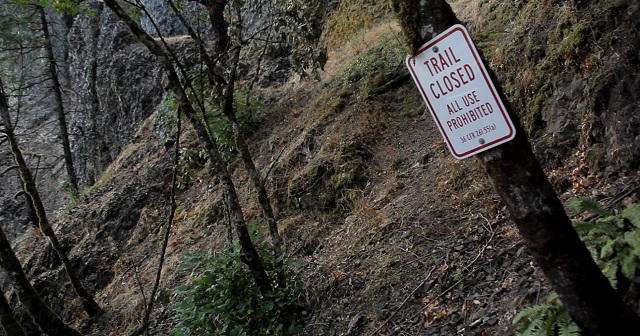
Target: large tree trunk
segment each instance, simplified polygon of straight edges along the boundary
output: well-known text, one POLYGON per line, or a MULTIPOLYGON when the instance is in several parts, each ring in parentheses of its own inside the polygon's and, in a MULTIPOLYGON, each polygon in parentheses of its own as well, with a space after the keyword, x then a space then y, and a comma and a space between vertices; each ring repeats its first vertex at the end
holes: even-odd
POLYGON ((45 41, 45 48, 49 69, 49 73, 52 83, 52 89, 54 93, 55 100, 54 109, 58 117, 61 145, 62 143, 65 166, 70 185, 74 193, 78 193, 78 181, 73 162, 70 146, 69 135, 62 95, 62 89, 59 80, 55 57, 48 26, 48 22, 46 17, 45 8, 41 6, 37 6, 37 10, 39 11, 43 34, 45 41))
POLYGON ((271 291, 272 287, 261 260, 249 234, 236 190, 229 172, 218 151, 217 143, 209 135, 205 126, 200 119, 181 85, 180 79, 174 67, 177 66, 169 53, 140 27, 115 0, 105 0, 106 5, 115 12, 141 43, 145 45, 152 54, 159 58, 168 75, 168 86, 175 95, 179 103, 179 107, 187 117, 194 129, 201 143, 205 148, 211 161, 213 170, 219 177, 232 222, 236 230, 241 248, 241 254, 243 261, 248 267, 261 293, 265 294, 271 291))
MULTIPOLYGON (((4 295, 4 290, 0 294, 0 323, 4 331, 5 335, 16 336, 26 336, 26 334, 16 319, 10 306, 7 300, 4 295)), ((0 230, 2 230, 1 226, 0 230)))
MULTIPOLYGON (((27 278, 18 259, 15 255, 8 240, 7 240, 0 222, 0 266, 6 270, 7 275, 15 290, 21 303, 26 309, 33 320, 43 332, 51 336, 81 336, 81 334, 63 322, 48 306, 37 293, 27 278)), ((8 332, 7 335, 21 335, 8 332)), ((3 327, 5 327, 3 320, 3 327)))
POLYGON ((4 132, 7 137, 9 144, 23 184, 24 191, 30 196, 39 221, 39 226, 43 234, 48 237, 50 243, 61 259, 65 270, 73 286, 83 303, 85 309, 89 315, 94 316, 100 312, 100 308, 90 293, 84 288, 72 266, 53 229, 48 220, 45 209, 32 174, 26 163, 18 144, 12 125, 5 94, 2 87, 2 83, 0 80, 0 117, 4 125, 4 132))
MULTIPOLYGON (((489 68, 490 74, 516 128, 516 137, 512 141, 479 154, 480 159, 496 191, 502 198, 535 260, 584 334, 591 336, 626 335, 640 329, 640 319, 626 307, 595 263, 574 229, 559 200, 533 153, 529 142, 494 75, 489 68)), ((407 1, 393 0, 392 4, 408 41, 414 53, 421 45, 459 21, 445 0, 432 0, 428 1, 412 0, 407 1)))

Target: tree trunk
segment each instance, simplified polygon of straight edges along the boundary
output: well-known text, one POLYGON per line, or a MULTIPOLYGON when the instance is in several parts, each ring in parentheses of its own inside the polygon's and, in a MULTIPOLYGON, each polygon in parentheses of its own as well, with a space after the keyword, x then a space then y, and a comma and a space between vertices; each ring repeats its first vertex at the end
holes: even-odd
MULTIPOLYGON (((222 106, 222 112, 228 118, 231 123, 235 138, 237 148, 239 152, 244 165, 257 193, 259 203, 266 221, 272 241, 273 254, 281 267, 283 263, 281 246, 282 248, 283 242, 278 231, 277 224, 272 206, 261 176, 256 167, 245 138, 242 132, 234 110, 234 96, 237 68, 240 55, 240 48, 238 47, 233 56, 234 58, 228 81, 222 106)), ((278 286, 282 287, 286 286, 286 280, 283 267, 278 273, 278 286)))
POLYGON ((37 6, 40 16, 46 51, 50 77, 53 85, 52 88, 54 93, 55 99, 54 109, 58 117, 60 136, 63 149, 63 153, 67 175, 73 193, 78 193, 78 182, 74 167, 70 145, 68 128, 65 114, 61 87, 58 76, 58 72, 56 66, 56 62, 48 26, 48 22, 46 17, 45 8, 41 6, 37 6))
MULTIPOLYGON (((0 266, 6 270, 7 275, 15 290, 20 301, 34 321, 42 331, 50 336, 80 336, 81 334, 63 322, 48 306, 37 293, 27 278, 18 259, 15 255, 2 229, 2 225, 0 222, 0 266)), ((20 334, 8 333, 7 335, 18 335, 20 334)), ((5 326, 3 320, 3 327, 5 326)))
POLYGON ((196 1, 203 5, 207 10, 212 28, 215 47, 216 52, 220 54, 226 51, 229 45, 228 28, 227 22, 224 17, 224 10, 228 3, 228 0, 190 0, 192 1, 196 1))
MULTIPOLYGON (((0 292, 0 323, 4 331, 5 335, 16 336, 26 336, 26 334, 16 319, 12 309, 4 295, 4 292, 0 292)), ((2 230, 1 226, 0 230, 2 230)))
MULTIPOLYGON (((246 139, 241 131, 239 123, 236 116, 233 104, 238 59, 240 51, 240 46, 238 46, 233 55, 234 59, 232 63, 229 78, 226 82, 226 88, 222 103, 221 109, 223 113, 231 123, 237 147, 246 170, 257 192, 258 200, 267 224, 272 242, 274 255, 276 259, 280 259, 282 255, 281 249, 283 241, 278 231, 277 224, 272 206, 261 176, 256 167, 247 144, 246 139)), ((182 15, 173 2, 173 0, 167 0, 172 9, 197 44, 207 67, 208 82, 220 95, 223 91, 221 87, 225 84, 223 80, 215 71, 215 65, 212 58, 208 53, 203 42, 182 15)), ((216 31, 215 35, 228 43, 229 39, 226 25, 215 27, 216 31)), ((227 46, 218 45, 215 54, 219 56, 224 53, 227 46)), ((278 281, 281 286, 285 285, 285 281, 284 272, 280 272, 278 281)), ((221 12, 224 10, 224 6, 219 5, 216 9, 221 12)), ((208 10, 210 14, 213 7, 209 4, 208 10)), ((207 1, 199 1, 206 6, 207 1)))
MULTIPOLYGON (((513 220, 537 263, 584 334, 590 336, 624 335, 633 330, 640 330, 640 319, 627 308, 595 263, 574 229, 559 200, 533 153, 525 132, 520 125, 492 71, 488 70, 516 128, 516 136, 512 141, 479 154, 480 159, 496 191, 507 206, 513 220)), ((445 0, 420 1, 416 0, 405 1, 393 0, 392 4, 406 38, 414 53, 421 45, 459 21, 445 0)))
POLYGON ((11 150, 15 162, 18 167, 24 190, 31 198, 35 210, 38 217, 40 230, 49 238, 50 243, 61 259, 65 270, 73 286, 83 303, 84 308, 91 317, 99 314, 100 308, 90 293, 84 287, 73 269, 67 256, 58 240, 52 227, 48 220, 44 206, 38 191, 32 174, 28 167, 20 149, 11 122, 6 97, 2 87, 2 83, 0 80, 0 117, 5 127, 4 131, 8 139, 11 150))
POLYGON ((201 143, 205 148, 211 161, 213 170, 219 177, 231 219, 236 231, 242 251, 241 255, 244 262, 248 267, 261 293, 265 294, 271 291, 272 287, 261 260, 249 234, 236 190, 226 166, 220 156, 216 141, 211 138, 181 85, 179 77, 174 67, 174 63, 169 53, 140 27, 115 0, 105 0, 106 5, 115 12, 140 42, 144 44, 152 54, 158 57, 168 75, 168 86, 177 98, 181 111, 185 114, 193 127, 201 143))

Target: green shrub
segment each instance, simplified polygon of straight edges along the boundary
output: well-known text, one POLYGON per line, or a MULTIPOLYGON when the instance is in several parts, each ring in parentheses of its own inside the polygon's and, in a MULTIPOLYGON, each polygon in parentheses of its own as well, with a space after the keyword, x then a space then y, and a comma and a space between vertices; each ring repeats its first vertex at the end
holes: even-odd
POLYGON ((406 56, 406 51, 398 34, 381 36, 378 46, 370 49, 356 56, 352 60, 343 70, 341 76, 344 85, 361 82, 364 87, 364 91, 372 91, 385 84, 405 71, 403 61, 406 56))
POLYGON ((580 331, 578 327, 569 315, 566 309, 559 301, 556 293, 551 293, 547 299, 547 303, 526 308, 519 312, 513 319, 513 323, 518 325, 517 336, 531 335, 544 336, 552 335, 565 336, 576 336, 580 335, 580 331))
MULTIPOLYGON (((181 268, 185 270, 192 270, 192 275, 196 280, 191 284, 182 286, 177 290, 183 299, 171 308, 176 312, 175 319, 179 322, 171 334, 175 336, 190 335, 218 335, 222 336, 259 335, 295 335, 301 332, 302 326, 297 323, 296 294, 300 287, 300 282, 294 279, 293 264, 285 265, 289 285, 285 288, 277 288, 265 296, 260 294, 250 274, 245 270, 241 261, 239 243, 227 247, 224 252, 212 257, 205 250, 187 254, 181 268)), ((278 262, 268 253, 261 253, 269 275, 274 276, 274 272, 278 271, 278 262)))
POLYGON ((388 74, 393 74, 404 69, 402 65, 403 60, 406 55, 405 49, 398 35, 389 36, 385 35, 380 38, 380 45, 371 49, 356 56, 345 69, 342 76, 343 80, 350 83, 360 80, 379 73, 388 74))
POLYGON ((617 276, 620 274, 629 280, 635 277, 636 269, 640 268, 640 204, 631 204, 618 215, 614 215, 592 200, 584 198, 577 198, 570 201, 568 206, 576 211, 585 210, 592 212, 599 217, 591 221, 581 221, 574 224, 576 230, 609 280, 613 286, 617 288, 617 276))
MULTIPOLYGON (((235 89, 234 95, 234 110, 241 132, 247 137, 259 127, 259 118, 265 113, 266 107, 247 89, 243 87, 235 89)), ((218 144, 219 151, 222 153, 224 159, 227 160, 232 156, 236 149, 235 138, 231 123, 227 118, 223 116, 219 108, 215 107, 207 110, 206 117, 212 136, 218 144)))
POLYGON ((178 104, 177 99, 173 96, 172 96, 165 99, 162 103, 158 105, 157 110, 156 123, 157 127, 161 129, 164 133, 170 133, 177 124, 177 119, 176 112, 178 108, 178 104))
MULTIPOLYGON (((628 279, 633 279, 640 264, 640 204, 632 204, 616 216, 595 201, 587 198, 576 198, 569 201, 567 205, 570 209, 577 213, 588 211, 595 216, 592 221, 579 221, 574 224, 575 229, 614 288, 617 288, 617 277, 621 275, 628 279)), ((517 336, 531 336, 535 335, 546 336, 560 336, 579 335, 579 330, 577 326, 569 316, 567 310, 559 301, 556 293, 552 293, 545 304, 529 307, 524 309, 516 315, 513 321, 518 327, 517 336)))

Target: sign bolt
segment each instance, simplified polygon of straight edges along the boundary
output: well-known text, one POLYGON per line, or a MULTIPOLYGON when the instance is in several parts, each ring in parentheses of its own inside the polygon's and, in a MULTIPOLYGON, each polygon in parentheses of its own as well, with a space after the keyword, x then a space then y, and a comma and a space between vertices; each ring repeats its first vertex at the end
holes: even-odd
POLYGON ((437 53, 439 49, 438 48, 437 46, 434 46, 432 49, 433 52, 437 53))
POLYGON ((479 141, 480 144, 483 145, 485 144, 485 140, 482 138, 480 138, 479 141))

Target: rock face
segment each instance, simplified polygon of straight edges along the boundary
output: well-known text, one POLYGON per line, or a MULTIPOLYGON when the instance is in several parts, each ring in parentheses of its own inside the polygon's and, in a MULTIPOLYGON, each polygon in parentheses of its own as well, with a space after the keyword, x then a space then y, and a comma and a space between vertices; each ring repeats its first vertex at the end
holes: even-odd
POLYGON ((604 159, 607 165, 607 174, 616 177, 621 173, 637 171, 640 166, 640 109, 637 103, 640 99, 640 94, 638 90, 640 86, 640 37, 640 8, 638 4, 629 5, 622 3, 617 6, 613 7, 611 11, 613 17, 611 21, 614 31, 611 35, 610 49, 604 57, 606 64, 594 87, 593 107, 597 114, 598 119, 594 123, 594 128, 591 135, 596 143, 601 143, 604 159))
MULTIPOLYGON (((132 138, 140 123, 150 115, 162 100, 163 92, 164 72, 154 56, 149 54, 145 47, 136 40, 114 14, 99 1, 88 3, 92 15, 81 13, 74 21, 68 35, 68 67, 71 101, 74 111, 70 124, 72 146, 77 174, 81 181, 81 186, 87 186, 96 181, 109 164, 132 138)), ((197 53, 186 37, 174 36, 186 33, 185 29, 162 0, 145 0, 144 5, 154 19, 164 37, 168 38, 183 59, 193 59, 197 53)), ((270 22, 273 18, 266 18, 261 9, 268 5, 263 1, 247 4, 247 32, 254 32, 261 26, 258 22, 270 22)), ((278 73, 278 78, 286 78, 289 70, 279 64, 287 64, 286 55, 279 54, 277 58, 286 60, 275 66, 270 71, 267 65, 264 77, 273 77, 274 72, 278 73)), ((197 16, 193 10, 202 6, 191 1, 185 15, 193 21, 197 16)), ((157 35, 149 19, 142 18, 142 26, 147 32, 157 35)), ((199 11, 203 18, 203 26, 210 26, 205 11, 199 11)))
POLYGON ((144 46, 136 42, 128 30, 110 10, 104 9, 102 2, 95 2, 90 5, 95 15, 81 14, 75 21, 68 35, 69 45, 69 70, 70 84, 74 89, 72 96, 72 104, 76 109, 70 128, 74 137, 72 141, 76 167, 83 186, 91 185, 121 150, 132 138, 140 123, 152 113, 162 99, 164 74, 154 56, 150 55, 144 46))
MULTIPOLYGON (((51 89, 52 84, 49 80, 48 63, 44 61, 43 49, 33 49, 6 51, 7 45, 2 45, 2 76, 4 87, 9 98, 10 111, 13 121, 17 121, 15 131, 19 146, 34 174, 40 195, 45 201, 45 206, 49 214, 54 217, 55 211, 65 202, 67 194, 62 190, 61 186, 66 177, 61 159, 62 151, 59 138, 59 130, 55 114, 52 110, 55 101, 51 89), (22 89, 18 89, 17 83, 20 77, 22 89)), ((0 145, 0 194, 0 222, 8 238, 12 241, 31 226, 37 226, 37 216, 30 212, 24 195, 14 196, 23 188, 17 169, 4 170, 15 164, 8 145, 3 141, 0 145)), ((64 66, 66 44, 64 43, 66 32, 65 17, 51 10, 47 10, 47 20, 55 57, 58 63, 59 74, 58 78, 61 83, 66 84, 64 66)), ((31 13, 31 8, 21 9, 8 2, 1 2, 0 7, 0 16, 6 17, 31 13)), ((41 25, 37 22, 30 25, 21 25, 13 29, 14 32, 20 31, 25 36, 34 36, 33 44, 38 42, 41 25)))
MULTIPOLYGON (((146 32, 155 37, 159 36, 158 35, 154 22, 163 37, 187 35, 187 30, 182 24, 167 4, 165 0, 141 0, 142 3, 149 14, 152 17, 153 21, 146 15, 142 16, 140 21, 141 25, 146 32)), ((182 4, 182 14, 191 24, 194 29, 201 33, 205 33, 209 31, 208 18, 203 6, 194 1, 187 1, 182 4)))

